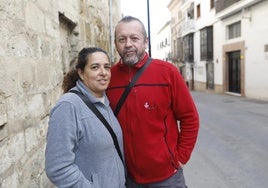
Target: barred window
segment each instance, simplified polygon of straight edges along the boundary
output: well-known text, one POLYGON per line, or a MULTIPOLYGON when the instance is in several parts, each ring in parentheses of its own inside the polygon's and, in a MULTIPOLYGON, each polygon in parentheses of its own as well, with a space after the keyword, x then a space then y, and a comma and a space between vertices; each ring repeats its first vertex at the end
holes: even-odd
POLYGON ((200 50, 201 60, 207 60, 205 61, 212 60, 213 58, 213 28, 214 27, 210 26, 205 28, 201 30, 200 31, 200 50))
POLYGON ((210 9, 214 8, 215 7, 215 3, 214 0, 210 0, 210 9))
POLYGON ((191 33, 184 37, 183 42, 184 40, 184 60, 188 62, 193 62, 194 60, 194 50, 193 46, 194 48, 193 39, 193 33, 191 33))
POLYGON ((228 26, 228 39, 230 39, 237 38, 241 36, 241 23, 240 21, 229 25, 228 26))

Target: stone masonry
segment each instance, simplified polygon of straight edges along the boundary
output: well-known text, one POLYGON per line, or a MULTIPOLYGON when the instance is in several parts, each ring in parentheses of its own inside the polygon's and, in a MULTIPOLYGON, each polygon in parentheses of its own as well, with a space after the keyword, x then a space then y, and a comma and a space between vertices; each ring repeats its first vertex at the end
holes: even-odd
MULTIPOLYGON (((96 46, 101 47, 108 51, 110 54, 114 54, 113 41, 113 33, 114 25, 121 18, 120 0, 61 0, 57 1, 47 0, 0 0, 0 159, 0 187, 5 188, 14 188, 18 187, 22 188, 53 187, 47 178, 44 169, 44 155, 46 140, 46 134, 50 110, 62 93, 61 86, 62 80, 64 75, 76 60, 76 57, 81 48, 87 46, 96 46)), ((112 62, 116 61, 113 56, 112 62)))

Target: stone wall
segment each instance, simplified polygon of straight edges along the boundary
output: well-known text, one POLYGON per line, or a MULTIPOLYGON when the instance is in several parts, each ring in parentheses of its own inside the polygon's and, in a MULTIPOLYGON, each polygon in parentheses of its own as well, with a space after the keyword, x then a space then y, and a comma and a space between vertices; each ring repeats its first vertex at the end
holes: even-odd
POLYGON ((46 1, 40 0, 0 0, 0 159, 0 187, 9 188, 53 187, 47 178, 44 169, 44 155, 49 114, 50 110, 62 93, 61 84, 64 75, 75 60, 78 52, 83 46, 98 46, 103 48, 113 55, 114 51, 111 41, 113 33, 114 24, 121 18, 120 0, 94 0, 90 1, 84 0, 64 0, 54 1, 50 0, 46 1), (113 23, 110 29, 110 19, 113 23), (112 10, 111 14, 108 10, 112 10), (111 7, 109 2, 112 2, 111 7))

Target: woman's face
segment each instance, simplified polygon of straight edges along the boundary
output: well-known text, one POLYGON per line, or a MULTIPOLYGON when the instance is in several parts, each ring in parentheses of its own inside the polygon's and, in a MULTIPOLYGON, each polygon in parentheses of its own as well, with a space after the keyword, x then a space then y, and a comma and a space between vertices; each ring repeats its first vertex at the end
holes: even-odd
POLYGON ((107 88, 110 81, 111 76, 110 67, 111 69, 111 64, 109 61, 109 59, 105 53, 101 52, 95 52, 89 55, 88 56, 87 64, 83 72, 80 68, 78 71, 80 77, 82 81, 93 94, 96 97, 102 97, 104 93, 104 92, 107 88))

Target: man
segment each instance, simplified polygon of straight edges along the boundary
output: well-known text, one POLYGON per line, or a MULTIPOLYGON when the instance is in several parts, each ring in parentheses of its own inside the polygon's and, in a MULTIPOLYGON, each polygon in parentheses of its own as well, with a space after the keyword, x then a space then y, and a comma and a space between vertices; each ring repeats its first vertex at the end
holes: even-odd
MULTIPOLYGON (((179 188, 187 187, 185 184, 182 167, 189 159, 197 139, 199 124, 199 120, 198 113, 189 91, 182 77, 175 66, 164 61, 153 59, 139 78, 129 93, 117 115, 123 131, 125 157, 128 174, 127 188, 158 188, 162 187, 179 188)), ((115 45, 121 58, 119 62, 113 66, 111 71, 112 77, 107 92, 113 110, 115 110, 121 96, 130 81, 138 70, 142 68, 149 58, 146 49, 148 45, 148 40, 144 24, 138 19, 134 17, 128 16, 121 19, 118 23, 115 29, 115 45)))

